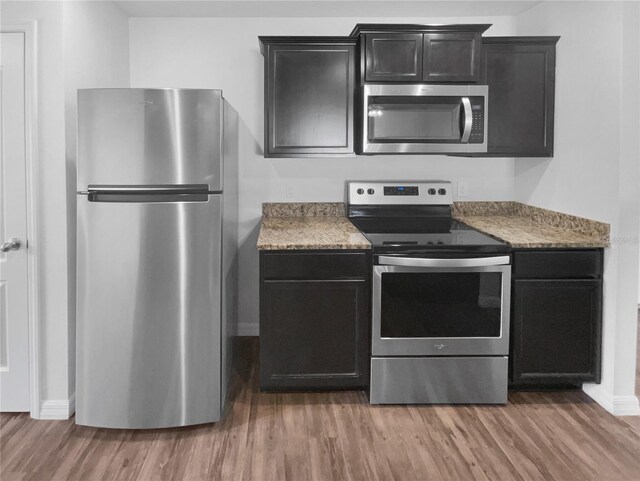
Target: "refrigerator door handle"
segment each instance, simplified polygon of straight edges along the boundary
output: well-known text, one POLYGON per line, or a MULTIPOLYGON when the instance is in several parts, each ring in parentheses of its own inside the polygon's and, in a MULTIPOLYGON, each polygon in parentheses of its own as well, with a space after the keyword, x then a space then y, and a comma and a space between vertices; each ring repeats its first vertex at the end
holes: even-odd
POLYGON ((104 193, 91 192, 87 194, 89 202, 112 203, 168 203, 191 202, 208 202, 210 194, 144 194, 138 193, 134 194, 104 193))
POLYGON ((79 192, 79 194, 88 196, 88 202, 133 203, 166 202, 207 202, 210 194, 209 189, 207 184, 185 184, 181 185, 89 185, 88 190, 79 192))
POLYGON ((87 193, 101 193, 105 194, 112 193, 117 194, 121 193, 140 194, 186 194, 209 193, 209 185, 205 184, 152 185, 144 184, 146 185, 88 185, 87 193))

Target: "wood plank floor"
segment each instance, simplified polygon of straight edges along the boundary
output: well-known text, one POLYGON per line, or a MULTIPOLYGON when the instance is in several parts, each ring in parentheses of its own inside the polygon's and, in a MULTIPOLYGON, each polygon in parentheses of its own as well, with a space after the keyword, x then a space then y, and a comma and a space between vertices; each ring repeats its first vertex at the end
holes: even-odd
POLYGON ((0 477, 1 481, 28 480, 250 480, 255 481, 280 480, 378 480, 382 481, 441 480, 595 480, 599 481, 640 480, 640 425, 635 418, 615 418, 580 391, 510 393, 508 406, 394 406, 388 407, 370 406, 363 392, 277 394, 259 393, 257 381, 257 338, 242 338, 239 343, 239 359, 235 369, 229 410, 222 423, 169 430, 131 431, 85 428, 68 421, 35 421, 26 414, 0 414, 0 477))

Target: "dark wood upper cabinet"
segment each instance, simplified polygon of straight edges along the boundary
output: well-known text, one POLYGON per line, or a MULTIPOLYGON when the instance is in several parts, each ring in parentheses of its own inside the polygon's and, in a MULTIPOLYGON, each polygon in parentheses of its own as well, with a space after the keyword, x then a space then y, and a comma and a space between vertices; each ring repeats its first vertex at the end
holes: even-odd
POLYGON ((462 32, 460 33, 382 33, 365 35, 365 81, 370 82, 433 82, 437 83, 448 82, 474 82, 478 81, 481 41, 481 34, 471 32, 462 32))
POLYGON ((353 112, 361 112, 362 88, 365 83, 478 83, 489 85, 488 107, 487 152, 463 155, 477 157, 552 157, 554 145, 555 53, 558 37, 481 37, 490 25, 482 24, 446 25, 357 24, 349 37, 259 37, 264 60, 264 84, 265 118, 264 157, 322 157, 355 155, 355 137, 361 135, 363 118, 353 112))
POLYGON ((423 34, 367 34, 365 38, 366 47, 365 52, 365 78, 367 82, 391 81, 396 82, 420 82, 423 75, 423 34))
POLYGON ((480 68, 480 82, 489 85, 488 125, 488 152, 484 156, 553 157, 554 137, 555 58, 555 47, 559 37, 483 37, 482 58, 480 68))
POLYGON ((456 82, 473 83, 479 80, 480 51, 482 47, 482 33, 491 26, 486 24, 446 25, 358 24, 351 34, 351 38, 360 38, 360 54, 364 61, 362 62, 363 74, 360 81, 369 82, 387 82, 442 83, 456 82))
POLYGON ((477 82, 479 77, 480 53, 482 45, 481 33, 474 32, 462 32, 458 33, 425 33, 423 40, 423 70, 422 81, 441 83, 448 82, 461 82, 470 83, 477 82))
POLYGON ((349 39, 260 37, 265 61, 265 157, 290 157, 346 155, 354 155, 353 132, 355 64, 355 42, 349 39))

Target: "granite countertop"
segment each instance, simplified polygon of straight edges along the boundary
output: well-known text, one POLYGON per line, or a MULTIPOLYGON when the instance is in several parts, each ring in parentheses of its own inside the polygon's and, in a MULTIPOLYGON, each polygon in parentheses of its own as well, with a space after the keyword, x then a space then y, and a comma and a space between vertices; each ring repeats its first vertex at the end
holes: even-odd
MULTIPOLYGON (((503 202, 455 202, 453 210, 454 218, 515 248, 600 248, 609 246, 609 225, 604 223, 520 203, 507 201, 503 202)), ((370 243, 346 217, 345 206, 341 203, 265 203, 257 246, 258 250, 371 249, 370 243)))
POLYGON ((482 232, 506 243, 515 248, 600 248, 609 246, 609 224, 515 202, 455 202, 454 207, 454 217, 468 225, 482 232))
POLYGON ((344 204, 340 203, 264 203, 263 208, 263 213, 260 231, 257 243, 258 250, 275 250, 370 249, 370 243, 346 217, 344 204))

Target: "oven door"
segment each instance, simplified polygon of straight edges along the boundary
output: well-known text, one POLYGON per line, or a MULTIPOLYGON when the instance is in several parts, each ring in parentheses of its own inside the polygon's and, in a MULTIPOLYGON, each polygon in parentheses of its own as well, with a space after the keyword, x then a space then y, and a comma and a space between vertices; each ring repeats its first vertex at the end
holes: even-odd
POLYGON ((372 356, 448 356, 508 355, 509 343, 510 281, 511 275, 510 256, 504 256, 458 259, 434 259, 380 256, 373 270, 373 309, 372 356))
POLYGON ((432 153, 487 152, 486 134, 487 118, 486 114, 488 87, 479 85, 431 85, 425 84, 407 85, 365 84, 363 96, 363 136, 362 153, 432 153))

